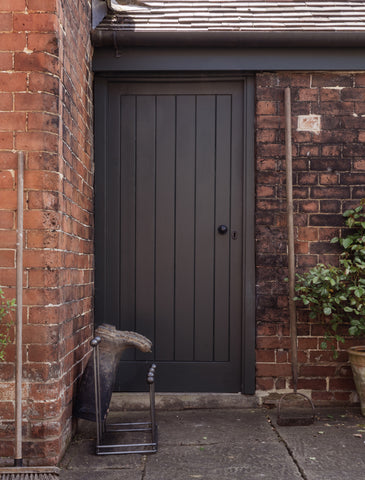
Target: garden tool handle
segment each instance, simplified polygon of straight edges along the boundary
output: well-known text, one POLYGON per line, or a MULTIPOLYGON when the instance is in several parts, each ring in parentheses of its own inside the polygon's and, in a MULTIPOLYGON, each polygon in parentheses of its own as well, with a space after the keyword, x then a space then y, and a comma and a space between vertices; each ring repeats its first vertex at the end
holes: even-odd
POLYGON ((293 202, 292 157, 291 115, 291 94, 290 87, 285 88, 285 140, 286 162, 286 182, 287 204, 287 217, 288 239, 288 269, 289 291, 289 313, 290 325, 291 347, 291 357, 293 381, 293 387, 295 392, 297 391, 298 371, 297 338, 296 311, 294 298, 295 294, 295 263, 294 240, 293 202))

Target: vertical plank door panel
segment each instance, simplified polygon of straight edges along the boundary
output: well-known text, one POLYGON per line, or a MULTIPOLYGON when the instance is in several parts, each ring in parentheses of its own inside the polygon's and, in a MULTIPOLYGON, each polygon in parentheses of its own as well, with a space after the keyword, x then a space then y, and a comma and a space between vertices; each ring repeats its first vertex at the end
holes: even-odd
POLYGON ((174 282, 175 230, 175 123, 176 116, 175 107, 175 96, 157 96, 156 129, 156 263, 155 280, 156 302, 155 320, 156 324, 155 351, 155 357, 156 361, 168 360, 174 357, 174 298, 175 286, 174 282))
MULTIPOLYGON (((146 336, 154 343, 154 317, 155 307, 154 303, 155 293, 155 177, 155 126, 156 114, 155 107, 156 97, 151 95, 137 95, 136 129, 136 248, 136 331, 146 336)), ((137 358, 146 358, 141 354, 137 354, 137 358)))
POLYGON ((195 227, 196 231, 195 240, 195 344, 194 360, 199 361, 213 361, 213 335, 214 313, 213 307, 214 279, 214 246, 215 238, 214 217, 215 201, 214 197, 215 181, 215 128, 216 124, 215 95, 198 95, 197 100, 197 115, 196 136, 197 140, 196 151, 196 214, 195 227))
POLYGON ((131 95, 120 97, 120 152, 122 152, 120 166, 121 164, 120 187, 120 252, 121 256, 120 279, 120 316, 118 325, 119 329, 134 330, 136 326, 135 310, 136 306, 135 291, 135 268, 136 270, 135 258, 136 254, 135 249, 136 238, 135 237, 136 227, 135 223, 136 215, 136 174, 135 170, 136 150, 136 97, 131 95))
POLYGON ((230 287, 230 262, 226 260, 230 258, 231 228, 226 235, 217 234, 217 230, 220 225, 230 226, 231 176, 231 106, 231 95, 219 95, 217 98, 217 118, 216 147, 216 169, 215 192, 216 207, 215 210, 215 231, 216 235, 215 250, 215 278, 214 307, 215 311, 214 326, 214 361, 228 361, 230 354, 230 314, 229 309, 230 287))
POLYGON ((176 100, 177 104, 176 131, 176 239, 175 302, 175 361, 192 361, 194 356, 194 283, 195 226, 195 141, 196 137, 195 126, 195 96, 189 95, 178 95, 176 100))
MULTIPOLYGON (((106 165, 107 179, 107 198, 105 215, 106 217, 106 243, 108 247, 105 253, 106 257, 106 264, 105 315, 104 322, 119 325, 120 297, 119 298, 120 284, 120 144, 119 135, 111 135, 110 129, 108 132, 108 160, 106 165)), ((110 122, 115 132, 120 132, 120 107, 119 100, 117 103, 109 97, 108 108, 110 122)))

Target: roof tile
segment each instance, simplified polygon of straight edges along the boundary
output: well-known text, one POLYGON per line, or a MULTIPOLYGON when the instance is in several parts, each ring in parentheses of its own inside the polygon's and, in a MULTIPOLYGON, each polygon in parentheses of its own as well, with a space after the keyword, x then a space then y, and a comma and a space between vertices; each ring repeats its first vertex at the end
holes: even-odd
POLYGON ((192 0, 188 1, 178 0, 143 0, 145 6, 128 5, 128 0, 112 0, 112 4, 118 11, 111 12, 97 28, 102 29, 116 29, 126 31, 184 31, 188 30, 203 31, 225 31, 229 30, 240 31, 293 31, 297 30, 334 31, 361 31, 365 30, 365 1, 308 1, 290 0, 272 1, 252 0, 248 1, 218 0, 192 0))

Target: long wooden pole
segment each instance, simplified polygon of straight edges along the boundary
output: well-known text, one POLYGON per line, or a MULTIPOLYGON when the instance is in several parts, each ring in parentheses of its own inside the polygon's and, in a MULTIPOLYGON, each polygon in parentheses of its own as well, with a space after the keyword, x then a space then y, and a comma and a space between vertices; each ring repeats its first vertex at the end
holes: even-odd
POLYGON ((295 262, 294 239, 293 203, 292 158, 292 146, 291 123, 291 94, 290 87, 285 88, 285 137, 286 159, 286 181, 287 203, 287 217, 288 239, 288 269, 289 291, 289 313, 290 325, 291 345, 292 365, 293 383, 294 391, 297 392, 298 370, 297 343, 296 306, 293 299, 295 295, 295 262))
POLYGON ((16 324, 16 369, 15 373, 16 383, 15 427, 16 431, 16 445, 14 461, 14 466, 22 466, 22 366, 23 362, 22 355, 22 328, 23 286, 23 224, 24 198, 23 194, 24 190, 24 153, 19 151, 18 158, 18 180, 17 203, 17 233, 16 256, 16 301, 17 305, 16 324))

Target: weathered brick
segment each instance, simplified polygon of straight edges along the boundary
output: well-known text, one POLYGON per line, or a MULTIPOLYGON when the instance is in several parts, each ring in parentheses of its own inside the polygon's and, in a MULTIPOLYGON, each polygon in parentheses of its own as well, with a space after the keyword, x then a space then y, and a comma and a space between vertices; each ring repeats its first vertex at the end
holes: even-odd
POLYGON ((11 150, 13 147, 13 136, 12 132, 1 132, 0 130, 0 149, 7 149, 11 150))
POLYGON ((56 15, 52 13, 38 13, 14 13, 14 31, 48 32, 52 32, 57 31, 58 21, 56 15))
POLYGON ((57 134, 59 130, 59 115, 53 115, 42 112, 30 112, 28 115, 28 127, 29 131, 36 130, 53 133, 57 134))
POLYGON ((268 391, 273 389, 274 387, 274 380, 272 377, 264 378, 262 377, 258 377, 257 379, 256 386, 257 390, 261 390, 268 391))
POLYGON ((13 56, 12 52, 0 52, 0 69, 6 71, 4 70, 9 70, 12 68, 13 64, 13 56))
POLYGON ((256 133, 256 141, 262 143, 274 143, 276 139, 276 131, 274 130, 264 129, 262 130, 258 130, 256 133))
POLYGON ((0 130, 7 130, 20 131, 25 130, 26 126, 26 117, 25 113, 11 112, 0 112, 0 130))
POLYGON ((330 72, 326 73, 322 72, 318 73, 316 72, 312 74, 312 87, 351 87, 353 84, 353 80, 351 75, 347 74, 334 73, 330 72))
POLYGON ((52 345, 29 345, 27 352, 27 360, 30 362, 41 362, 47 359, 47 362, 52 362, 57 361, 59 354, 59 349, 57 344, 52 345))
POLYGON ((44 268, 60 268, 64 263, 64 257, 62 253, 58 251, 48 250, 41 251, 37 250, 28 250, 24 252, 24 266, 30 268, 32 267, 35 268, 39 267, 44 268))
POLYGON ((316 228, 307 227, 303 228, 298 228, 298 231, 297 236, 298 240, 307 241, 317 241, 318 239, 318 229, 316 228))
POLYGON ((276 351, 276 363, 288 363, 288 352, 283 350, 280 350, 276 351))
POLYGON ((344 224, 344 220, 342 216, 343 215, 325 214, 327 215, 321 214, 314 214, 310 216, 309 223, 312 226, 316 226, 320 227, 329 226, 331 227, 336 226, 343 226, 344 224))
POLYGON ((0 31, 5 32, 10 32, 12 31, 13 23, 13 16, 10 8, 10 12, 4 11, 6 12, 1 13, 0 18, 0 31))
POLYGON ((285 337, 263 337, 259 336, 257 339, 257 348, 260 349, 271 349, 286 348, 290 348, 290 339, 285 337))
POLYGON ((309 255, 309 245, 308 247, 308 254, 299 256, 298 259, 298 267, 301 268, 305 267, 307 269, 313 267, 318 263, 318 259, 317 255, 309 255))
POLYGON ((14 55, 14 64, 16 69, 20 71, 26 71, 45 72, 55 74, 59 74, 59 65, 57 57, 49 54, 45 52, 36 52, 30 53, 16 52, 14 55))
POLYGON ((365 198, 365 187, 354 187, 352 190, 352 197, 358 199, 362 200, 361 199, 365 198))
POLYGON ((317 213, 319 210, 319 202, 317 201, 308 200, 304 201, 301 201, 299 204, 299 210, 302 212, 313 213, 317 213))
POLYGON ((343 148, 343 155, 351 157, 362 156, 364 155, 364 145, 360 143, 358 144, 352 143, 354 144, 345 144, 343 148))
MULTIPOLYGON (((333 237, 338 236, 339 232, 339 229, 337 228, 330 228, 329 227, 325 228, 319 229, 319 240, 322 241, 330 241, 333 237)), ((340 211, 337 209, 335 209, 335 211, 340 211)))
POLYGON ((28 49, 33 50, 33 52, 45 52, 49 53, 53 55, 57 55, 59 46, 58 43, 58 39, 55 33, 32 33, 32 32, 28 34, 28 49))
POLYGON ((335 375, 336 373, 336 367, 333 365, 311 365, 307 364, 309 365, 301 365, 299 369, 299 375, 303 377, 331 377, 335 375))
POLYGON ((330 378, 329 383, 329 389, 332 391, 351 391, 355 390, 354 379, 351 377, 347 378, 330 378))
POLYGON ((256 113, 260 115, 275 115, 276 113, 277 107, 275 102, 265 101, 258 101, 256 105, 256 113))
POLYGON ((275 363, 275 351, 273 350, 259 350, 256 355, 256 362, 263 363, 263 362, 270 363, 275 363))
POLYGON ((321 187, 312 187, 311 192, 311 197, 318 199, 329 198, 338 199, 349 198, 350 194, 350 189, 346 186, 341 186, 329 187, 326 185, 325 187, 319 186, 321 187))
MULTIPOLYGON (((8 111, 12 110, 13 106, 13 98, 11 93, 2 93, 1 91, 0 96, 0 110, 3 111, 8 111)), ((1 60, 1 56, 0 54, 0 58, 1 60)), ((0 67, 1 69, 1 64, 0 67)))
POLYGON ((353 102, 345 102, 341 101, 337 102, 331 102, 333 101, 329 102, 323 102, 321 105, 321 111, 323 114, 330 115, 343 115, 345 114, 350 115, 352 114, 354 110, 354 106, 353 102))
POLYGON ((321 173, 319 176, 319 184, 322 185, 336 185, 340 184, 340 177, 338 174, 334 173, 321 173))
POLYGON ((299 242, 295 242, 295 249, 296 255, 307 255, 309 252, 309 242, 305 242, 301 241, 299 242))
POLYGON ((15 111, 34 111, 39 112, 58 113, 58 100, 56 96, 50 94, 42 93, 14 93, 15 103, 15 111))
POLYGON ((322 390, 322 391, 326 389, 326 381, 325 379, 313 378, 303 379, 305 378, 299 378, 298 381, 298 389, 303 389, 318 390, 322 390))
MULTIPOLYGON (((25 174, 24 180, 25 188, 33 190, 41 190, 45 191, 47 190, 60 191, 62 187, 61 182, 61 176, 57 172, 41 171, 28 170, 25 174)), ((43 134, 40 134, 40 135, 43 140, 43 134)))
POLYGON ((280 364, 273 364, 257 363, 256 368, 256 372, 257 376, 270 377, 286 376, 290 376, 291 374, 291 365, 282 363, 280 364))
POLYGON ((60 81, 59 78, 54 76, 49 73, 45 72, 30 72, 29 77, 29 91, 34 93, 41 92, 52 93, 50 94, 58 95, 59 91, 59 85, 60 81))
MULTIPOLYGON (((14 179, 13 172, 12 172, 9 170, 3 170, 5 171, 0 171, 0 188, 5 189, 10 189, 14 187, 14 179)), ((0 119, 1 117, 1 111, 0 113, 0 119)))
POLYGON ((17 192, 14 190, 8 190, 2 189, 4 190, 0 190, 0 205, 1 205, 3 209, 15 210, 17 203, 17 192))
POLYGON ((56 0, 28 0, 28 8, 31 10, 39 11, 52 12, 56 12, 57 2, 56 0))
POLYGON ((14 267, 15 265, 15 250, 4 249, 0 249, 0 266, 3 267, 14 267))
POLYGON ((14 213, 9 211, 1 211, 0 209, 0 228, 5 229, 10 229, 14 228, 14 213))
POLYGON ((319 90, 318 88, 300 88, 298 94, 298 100, 301 101, 312 101, 316 102, 318 100, 319 90))
POLYGON ((332 88, 325 88, 325 87, 320 89, 320 97, 321 101, 326 102, 339 102, 341 99, 341 90, 332 88))
MULTIPOLYGON (((23 51, 26 46, 26 33, 16 33, 12 32, 10 33, 0 33, 0 45, 1 50, 6 51, 6 50, 13 51, 23 51)), ((0 7, 1 9, 1 2, 0 7)))
POLYGON ((365 101, 365 90, 360 88, 343 88, 341 91, 341 99, 344 101, 351 101, 358 102, 365 101))
POLYGON ((44 191, 38 190, 40 191, 30 191, 29 193, 28 200, 29 208, 34 209, 51 210, 58 211, 60 207, 60 196, 59 192, 55 191, 44 191))

